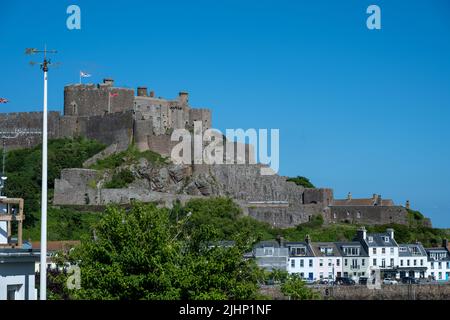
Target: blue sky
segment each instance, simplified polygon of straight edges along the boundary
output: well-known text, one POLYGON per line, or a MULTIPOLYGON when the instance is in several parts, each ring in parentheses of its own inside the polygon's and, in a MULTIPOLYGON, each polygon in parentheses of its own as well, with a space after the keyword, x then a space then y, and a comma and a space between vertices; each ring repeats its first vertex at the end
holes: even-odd
POLYGON ((130 87, 146 85, 160 96, 173 99, 181 89, 189 91, 192 106, 212 108, 214 127, 223 130, 227 128, 280 128, 280 175, 307 175, 316 186, 334 188, 336 197, 345 197, 350 190, 354 197, 367 197, 376 192, 401 204, 410 199, 412 207, 431 217, 435 226, 450 227, 450 41, 450 4, 449 0, 385 1, 380 0, 302 1, 72 1, 42 1, 4 1, 0 3, 0 56, 3 63, 0 81, 0 96, 10 100, 9 104, 0 106, 0 112, 36 111, 41 109, 42 93, 42 75, 37 68, 28 66, 29 57, 23 54, 25 47, 42 47, 44 43, 60 51, 54 59, 62 64, 50 73, 49 102, 51 110, 62 110, 64 85, 77 82, 79 69, 94 74, 89 82, 99 82, 105 77, 113 77, 118 85, 130 87), (382 13, 382 29, 374 31, 366 29, 366 8, 371 4, 380 5, 382 13), (66 29, 66 9, 72 3, 81 7, 81 30, 66 29))

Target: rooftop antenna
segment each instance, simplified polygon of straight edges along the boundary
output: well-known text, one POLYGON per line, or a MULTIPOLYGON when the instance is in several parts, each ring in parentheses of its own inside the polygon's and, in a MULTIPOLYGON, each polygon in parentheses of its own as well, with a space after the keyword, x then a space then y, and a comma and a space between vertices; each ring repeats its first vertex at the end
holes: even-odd
MULTIPOLYGON (((43 133, 42 156, 42 171, 41 216, 41 236, 40 269, 40 300, 47 300, 47 260, 47 200, 48 202, 47 195, 47 140, 48 131, 47 120, 48 113, 47 104, 47 75, 49 68, 52 64, 50 59, 46 58, 48 54, 54 54, 58 52, 55 50, 48 50, 45 44, 44 50, 40 50, 33 48, 27 48, 24 53, 28 55, 43 53, 44 57, 43 62, 39 64, 44 74, 44 88, 43 111, 43 128, 42 133, 43 133)), ((37 63, 31 62, 32 66, 37 63)))

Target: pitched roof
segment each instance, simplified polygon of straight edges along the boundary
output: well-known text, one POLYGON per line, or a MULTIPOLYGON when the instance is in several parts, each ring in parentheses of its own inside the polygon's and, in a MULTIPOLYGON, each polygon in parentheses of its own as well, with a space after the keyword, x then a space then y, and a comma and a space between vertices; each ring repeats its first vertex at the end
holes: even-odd
MULTIPOLYGON (((315 256, 313 251, 311 247, 312 246, 305 242, 286 242, 285 245, 287 247, 290 249, 292 247, 299 247, 301 246, 306 248, 306 254, 302 256, 304 257, 313 257, 315 256)), ((291 250, 289 250, 289 255, 292 256, 297 256, 299 255, 292 254, 291 250)))
POLYGON ((420 255, 424 256, 428 255, 427 254, 424 247, 419 243, 415 243, 417 244, 399 244, 399 255, 401 257, 412 257, 420 255), (408 249, 405 251, 401 251, 401 249, 402 247, 406 247, 408 249), (416 248, 417 252, 417 254, 414 254, 414 248, 416 248))
POLYGON ((334 242, 312 242, 311 245, 313 252, 316 257, 325 257, 336 256, 340 256, 340 255, 339 251, 334 242), (320 249, 323 248, 330 248, 332 249, 332 253, 328 253, 322 252, 320 249))
POLYGON ((353 255, 349 255, 344 252, 343 248, 346 247, 357 247, 361 250, 359 250, 359 254, 358 256, 366 257, 369 256, 367 251, 363 245, 359 242, 357 241, 353 241, 351 242, 335 242, 335 244, 341 256, 355 256, 353 255))
MULTIPOLYGON (((70 240, 66 241, 48 241, 47 244, 47 250, 50 251, 63 251, 68 250, 80 244, 81 242, 77 240, 70 240)), ((31 245, 33 249, 40 249, 40 241, 34 241, 36 242, 31 242, 31 245)))
POLYGON ((367 234, 365 242, 370 247, 387 247, 398 246, 397 242, 393 238, 392 239, 388 233, 369 233, 371 234, 367 234), (371 236, 373 241, 370 242, 369 239, 371 236), (388 239, 388 241, 385 240, 386 236, 388 239))

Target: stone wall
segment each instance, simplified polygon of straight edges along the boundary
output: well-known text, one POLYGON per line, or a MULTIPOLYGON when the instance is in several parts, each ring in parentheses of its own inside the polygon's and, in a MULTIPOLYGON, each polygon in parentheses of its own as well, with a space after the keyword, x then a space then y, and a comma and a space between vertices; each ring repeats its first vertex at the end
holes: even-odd
POLYGON ((306 204, 314 204, 323 203, 324 207, 330 205, 333 200, 333 190, 328 188, 307 188, 304 190, 303 199, 303 203, 306 204))
MULTIPOLYGON (((23 133, 13 139, 6 139, 6 145, 8 149, 24 148, 36 146, 42 142, 42 128, 43 112, 30 112, 28 113, 0 113, 0 134, 2 135, 8 132, 14 132, 19 130, 23 133), (37 132, 40 134, 26 134, 26 132, 37 132)), ((49 139, 60 137, 60 113, 52 111, 48 113, 48 135, 49 139)))
POLYGON ((408 224, 408 219, 407 210, 401 206, 330 206, 330 210, 329 214, 326 218, 326 221, 333 223, 342 222, 362 224, 368 224, 372 225, 377 224, 390 224, 388 223, 408 224))
POLYGON ((101 84, 97 85, 93 84, 76 84, 74 85, 69 85, 64 87, 64 115, 77 116, 99 116, 111 113, 133 110, 134 104, 134 89, 119 88, 113 87, 107 84, 101 84), (109 98, 109 93, 118 95, 109 98))

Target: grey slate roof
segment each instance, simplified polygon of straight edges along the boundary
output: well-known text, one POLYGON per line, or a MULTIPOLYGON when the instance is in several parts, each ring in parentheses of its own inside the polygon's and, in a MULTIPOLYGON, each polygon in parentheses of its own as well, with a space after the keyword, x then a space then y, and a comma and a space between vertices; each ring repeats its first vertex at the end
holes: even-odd
POLYGON ((397 241, 396 243, 395 239, 390 238, 389 234, 387 233, 370 233, 369 235, 368 233, 365 241, 366 243, 369 247, 393 247, 398 246, 397 241), (388 237, 389 241, 387 242, 382 238, 384 237, 388 237), (369 237, 373 238, 373 242, 369 242, 369 237))
POLYGON ((399 253, 399 257, 411 257, 422 256, 426 256, 427 254, 424 247, 419 243, 415 244, 399 244, 399 253), (408 248, 406 252, 402 252, 400 249, 400 248, 404 247, 408 248), (418 255, 413 253, 414 248, 417 248, 418 255))
POLYGON ((358 241, 354 241, 350 242, 335 242, 335 244, 338 250, 339 250, 339 254, 342 256, 350 256, 354 257, 354 255, 348 255, 344 253, 343 247, 357 247, 361 250, 359 250, 359 255, 355 256, 358 257, 367 257, 369 256, 367 251, 363 245, 358 241))
POLYGON ((441 247, 437 247, 433 248, 425 248, 426 254, 427 252, 428 260, 431 261, 450 261, 450 254, 447 248, 441 247), (446 253, 445 258, 437 260, 435 259, 431 259, 430 254, 433 252, 444 252, 446 253))
POLYGON ((306 254, 303 256, 301 257, 313 257, 315 256, 313 251, 310 245, 305 242, 286 242, 285 245, 289 250, 289 256, 294 256, 298 257, 298 255, 292 255, 291 248, 291 247, 295 247, 302 246, 306 247, 306 254))
POLYGON ((340 253, 338 249, 335 244, 336 243, 330 242, 313 242, 311 245, 312 248, 315 256, 318 257, 327 257, 340 256, 340 253), (321 246, 322 247, 332 248, 332 254, 327 254, 320 251, 321 246))

